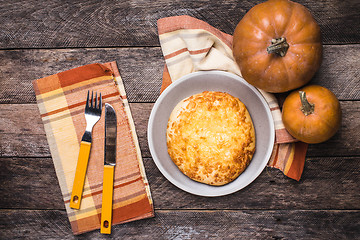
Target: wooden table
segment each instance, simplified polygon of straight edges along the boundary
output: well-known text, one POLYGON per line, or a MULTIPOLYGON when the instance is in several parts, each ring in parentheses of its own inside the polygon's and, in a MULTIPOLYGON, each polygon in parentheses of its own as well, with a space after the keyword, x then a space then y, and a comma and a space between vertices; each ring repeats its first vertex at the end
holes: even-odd
POLYGON ((321 27, 324 46, 324 59, 321 67, 312 82, 326 87, 333 91, 340 100, 343 113, 343 119, 340 131, 328 142, 309 146, 303 176, 299 182, 285 177, 279 170, 267 168, 254 182, 244 189, 228 196, 209 198, 191 195, 177 188, 164 178, 152 160, 147 143, 147 122, 153 104, 159 95, 164 62, 158 40, 156 22, 158 18, 186 14, 203 20, 227 33, 232 34, 237 23, 252 6, 263 1, 174 1, 162 0, 149 3, 145 1, 49 1, 1 1, 0 6, 0 159, 1 166, 0 181, 0 239, 22 238, 29 239, 43 239, 102 238, 99 232, 95 231, 74 237, 71 231, 52 161, 47 141, 36 103, 31 81, 52 74, 86 64, 116 60, 125 85, 134 119, 154 202, 156 217, 113 227, 112 237, 128 239, 340 239, 360 239, 360 233, 360 58, 360 3, 355 0, 340 1, 334 0, 313 1, 307 0, 298 1, 310 10, 321 27))

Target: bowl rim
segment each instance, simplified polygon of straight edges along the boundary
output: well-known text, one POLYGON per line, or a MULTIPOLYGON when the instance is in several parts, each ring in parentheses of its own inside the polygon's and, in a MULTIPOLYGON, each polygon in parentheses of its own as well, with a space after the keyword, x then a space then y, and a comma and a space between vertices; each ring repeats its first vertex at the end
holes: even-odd
MULTIPOLYGON (((207 71, 199 71, 188 74, 180 78, 169 85, 160 95, 153 106, 148 120, 147 135, 148 144, 149 148, 152 158, 156 165, 159 170, 167 180, 177 187, 184 191, 195 195, 208 197, 212 197, 223 196, 231 194, 240 190, 246 187, 256 179, 262 172, 266 166, 271 156, 275 142, 275 128, 273 119, 270 108, 264 97, 259 90, 250 84, 241 77, 232 73, 227 72, 219 70, 209 70, 207 71), (206 192, 202 193, 189 189, 185 185, 173 178, 161 164, 153 143, 150 139, 153 135, 152 126, 154 122, 155 115, 159 107, 163 100, 171 90, 181 84, 185 81, 203 74, 225 75, 236 80, 241 82, 246 85, 254 92, 265 107, 267 117, 271 120, 269 125, 270 127, 270 133, 269 140, 270 144, 263 157, 265 160, 262 161, 260 166, 250 179, 245 185, 240 188, 233 188, 232 190, 219 194, 213 194, 206 192)), ((219 185, 218 188, 222 188, 219 185)), ((191 180, 195 182, 197 181, 191 180)))

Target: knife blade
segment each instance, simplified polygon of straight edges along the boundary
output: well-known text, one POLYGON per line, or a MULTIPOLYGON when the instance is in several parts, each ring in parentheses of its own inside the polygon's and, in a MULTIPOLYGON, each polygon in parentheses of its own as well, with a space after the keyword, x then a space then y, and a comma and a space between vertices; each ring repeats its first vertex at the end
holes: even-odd
POLYGON ((105 143, 104 160, 103 187, 102 200, 101 221, 101 225, 100 232, 103 234, 111 234, 112 216, 113 188, 114 178, 114 171, 116 163, 116 146, 117 126, 117 122, 116 113, 113 107, 109 104, 105 102, 105 143))

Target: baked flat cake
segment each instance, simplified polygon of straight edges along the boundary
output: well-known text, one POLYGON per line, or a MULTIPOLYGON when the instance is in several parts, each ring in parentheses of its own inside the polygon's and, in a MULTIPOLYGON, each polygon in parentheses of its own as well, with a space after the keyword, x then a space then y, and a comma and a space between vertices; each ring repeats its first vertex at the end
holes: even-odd
POLYGON ((211 91, 206 91, 201 93, 191 96, 179 102, 172 112, 169 119, 167 127, 167 141, 168 153, 173 161, 183 173, 193 180, 207 184, 219 186, 229 183, 238 177, 246 168, 249 164, 255 151, 255 132, 251 117, 246 107, 238 98, 234 97, 227 93, 211 91))

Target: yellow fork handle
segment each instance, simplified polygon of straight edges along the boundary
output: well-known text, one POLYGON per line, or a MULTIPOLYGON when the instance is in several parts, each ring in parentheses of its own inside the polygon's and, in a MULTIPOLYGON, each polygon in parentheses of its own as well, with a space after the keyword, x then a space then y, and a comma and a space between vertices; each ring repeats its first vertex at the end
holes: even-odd
POLYGON ((70 208, 77 209, 79 209, 82 198, 83 189, 84 185, 85 179, 88 163, 90 152, 91 147, 91 143, 83 141, 82 141, 80 145, 80 149, 78 159, 75 175, 70 203, 70 208))
POLYGON ((102 200, 101 221, 101 227, 100 232, 103 234, 111 234, 112 216, 113 191, 114 179, 114 166, 109 165, 105 165, 104 167, 103 184, 102 200))

